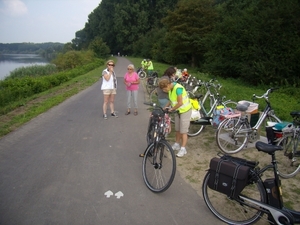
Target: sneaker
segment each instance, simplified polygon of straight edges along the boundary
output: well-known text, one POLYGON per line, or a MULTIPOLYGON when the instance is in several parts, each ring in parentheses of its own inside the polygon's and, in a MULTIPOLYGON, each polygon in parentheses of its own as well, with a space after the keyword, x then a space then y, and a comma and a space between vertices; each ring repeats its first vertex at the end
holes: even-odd
POLYGON ((186 153, 187 155, 187 153, 186 149, 182 147, 178 153, 175 155, 178 157, 183 157, 186 153))
POLYGON ((180 149, 180 145, 178 143, 174 143, 172 146, 173 150, 176 151, 174 150, 179 151, 180 149))
POLYGON ((118 118, 118 117, 114 111, 112 114, 111 112, 111 116, 117 118, 118 118))
POLYGON ((107 115, 105 113, 103 116, 104 119, 107 119, 107 115))

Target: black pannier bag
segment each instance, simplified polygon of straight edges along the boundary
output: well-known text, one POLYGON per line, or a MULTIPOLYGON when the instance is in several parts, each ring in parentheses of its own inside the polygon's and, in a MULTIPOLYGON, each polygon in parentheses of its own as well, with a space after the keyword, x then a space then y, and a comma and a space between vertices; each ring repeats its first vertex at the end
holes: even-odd
POLYGON ((237 197, 248 183, 250 168, 247 164, 249 162, 250 166, 253 168, 255 163, 249 161, 243 160, 245 161, 235 161, 231 159, 236 157, 224 156, 220 158, 215 157, 211 159, 210 164, 210 174, 208 182, 208 186, 212 189, 225 194, 230 197, 237 197))

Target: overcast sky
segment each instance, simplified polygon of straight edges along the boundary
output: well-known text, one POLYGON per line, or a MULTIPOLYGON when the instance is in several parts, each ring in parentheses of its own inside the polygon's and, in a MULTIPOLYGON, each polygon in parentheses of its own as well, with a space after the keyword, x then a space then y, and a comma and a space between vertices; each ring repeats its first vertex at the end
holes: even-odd
POLYGON ((85 24, 88 20, 88 16, 99 4, 102 0, 0 0, 0 43, 15 43, 30 42, 34 43, 55 42, 66 43, 75 38, 75 32, 84 28, 85 24))

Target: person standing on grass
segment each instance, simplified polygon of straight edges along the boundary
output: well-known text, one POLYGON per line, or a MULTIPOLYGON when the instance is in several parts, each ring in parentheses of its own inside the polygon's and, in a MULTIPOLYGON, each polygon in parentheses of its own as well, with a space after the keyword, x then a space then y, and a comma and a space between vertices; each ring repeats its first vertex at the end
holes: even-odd
MULTIPOLYGON (((169 102, 169 97, 168 93, 165 92, 159 87, 156 88, 157 93, 158 101, 161 107, 164 108, 169 102)), ((160 80, 166 79, 172 81, 173 81, 176 71, 175 67, 169 67, 164 73, 160 80)))
POLYGON ((103 118, 106 119, 107 119, 107 104, 109 103, 111 114, 111 116, 116 118, 118 117, 115 112, 114 107, 114 101, 116 93, 117 87, 117 80, 116 75, 114 71, 114 67, 115 65, 113 60, 108 60, 106 64, 107 66, 107 68, 103 70, 102 75, 102 82, 101 89, 103 92, 104 97, 103 110, 103 118))
POLYGON ((164 79, 159 82, 159 86, 162 90, 168 94, 170 100, 167 104, 166 107, 170 106, 170 104, 172 108, 168 111, 178 111, 178 113, 175 113, 175 125, 176 137, 175 142, 172 147, 175 150, 180 151, 175 155, 178 157, 182 157, 187 153, 186 146, 188 138, 187 133, 189 128, 191 115, 192 111, 192 106, 189 99, 187 92, 183 86, 175 82, 165 79, 164 79))
POLYGON ((124 84, 126 85, 127 95, 127 111, 125 114, 125 115, 129 115, 131 110, 131 98, 133 98, 134 114, 134 115, 138 115, 138 107, 137 102, 139 85, 140 81, 138 74, 134 71, 134 66, 133 64, 129 64, 127 67, 127 72, 124 77, 124 84))

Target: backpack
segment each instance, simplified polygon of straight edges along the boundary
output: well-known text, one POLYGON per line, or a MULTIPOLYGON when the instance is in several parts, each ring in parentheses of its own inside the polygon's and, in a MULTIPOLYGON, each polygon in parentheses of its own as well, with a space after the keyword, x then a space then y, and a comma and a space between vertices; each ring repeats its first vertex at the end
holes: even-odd
POLYGON ((225 119, 225 115, 230 115, 234 113, 232 109, 228 107, 219 106, 214 110, 213 115, 213 127, 216 128, 218 127, 221 122, 225 119))

